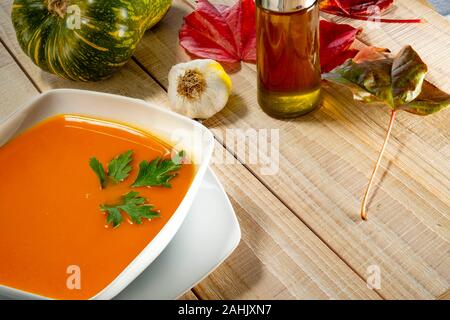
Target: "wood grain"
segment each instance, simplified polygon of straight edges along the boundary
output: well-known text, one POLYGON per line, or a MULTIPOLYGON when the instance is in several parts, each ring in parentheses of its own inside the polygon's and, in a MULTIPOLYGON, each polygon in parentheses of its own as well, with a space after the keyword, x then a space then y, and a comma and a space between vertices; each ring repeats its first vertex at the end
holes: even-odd
MULTIPOLYGON (((254 176, 240 162, 228 166, 216 165, 213 168, 228 191, 239 216, 243 233, 243 240, 237 251, 217 271, 198 286, 195 290, 198 296, 205 298, 281 297, 303 299, 319 298, 342 299, 346 298, 359 299, 363 298, 378 299, 377 293, 367 288, 364 280, 351 269, 284 205, 254 176)), ((158 103, 160 105, 166 105, 166 94, 162 88, 141 69, 133 60, 119 73, 107 81, 86 84, 70 82, 42 72, 24 55, 18 46, 12 27, 7 17, 9 16, 10 1, 2 1, 0 8, 0 37, 36 86, 41 91, 62 87, 79 88, 117 93, 158 103)), ((226 152, 218 142, 215 155, 226 152)), ((16 67, 17 77, 27 81, 26 77, 16 67)), ((4 90, 14 91, 14 87, 8 87, 4 90)), ((12 108, 15 103, 11 100, 12 108)))
POLYGON ((30 99, 37 94, 37 90, 22 72, 14 60, 9 54, 4 46, 0 42, 0 97, 1 95, 0 119, 4 119, 25 103, 30 99), (20 92, 20 94, 16 93, 20 92))
POLYGON ((237 164, 216 164, 211 167, 219 174, 237 213, 242 230, 242 242, 231 258, 222 265, 205 281, 196 288, 198 295, 205 299, 306 299, 334 299, 338 298, 379 299, 376 293, 368 289, 362 280, 346 272, 347 268, 341 261, 330 263, 330 249, 322 244, 318 245, 311 230, 306 226, 272 194, 264 192, 258 179, 241 165, 237 164))
POLYGON ((178 300, 198 300, 198 299, 195 294, 191 291, 188 291, 188 292, 184 294, 180 297, 179 296, 178 300))
MULTIPOLYGON (((270 189, 274 195, 360 275, 364 277, 369 266, 378 264, 382 271, 383 284, 379 292, 384 298, 435 298, 448 290, 450 278, 449 265, 449 233, 448 142, 449 132, 447 126, 449 113, 445 112, 425 118, 404 114, 400 115, 384 160, 377 188, 370 201, 371 222, 367 223, 361 222, 358 215, 361 197, 382 143, 388 120, 388 108, 366 106, 354 102, 348 93, 336 87, 324 86, 325 97, 322 108, 316 112, 298 119, 286 121, 274 120, 263 113, 257 105, 254 67, 243 64, 240 71, 233 74, 234 94, 227 108, 221 113, 205 122, 219 139, 225 136, 227 129, 278 128, 281 136, 280 153, 280 172, 274 176, 265 176, 260 173, 261 165, 246 164, 252 173, 270 189)), ((136 58, 163 86, 167 86, 167 74, 172 65, 189 59, 175 41, 183 16, 192 10, 192 1, 177 0, 166 18, 154 31, 147 33, 136 53, 136 58)), ((397 34, 398 41, 421 40, 420 29, 402 36, 397 34)), ((421 49, 446 51, 442 44, 429 43, 421 49)), ((432 59, 428 63, 435 74, 441 71, 440 62, 432 59)), ((434 79, 434 83, 445 88, 448 81, 448 75, 442 74, 442 79, 434 79)), ((247 141, 247 150, 255 146, 251 141, 247 141)), ((240 158, 241 162, 246 163, 246 159, 240 158)))
POLYGON ((446 292, 442 295, 437 298, 440 300, 450 300, 450 290, 446 292))

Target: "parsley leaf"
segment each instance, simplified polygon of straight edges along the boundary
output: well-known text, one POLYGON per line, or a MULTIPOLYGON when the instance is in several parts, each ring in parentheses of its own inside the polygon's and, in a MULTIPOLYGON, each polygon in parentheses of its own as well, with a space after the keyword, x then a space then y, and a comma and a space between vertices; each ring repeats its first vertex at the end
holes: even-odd
POLYGON ((106 174, 102 165, 98 160, 97 158, 93 157, 92 159, 91 157, 89 164, 92 169, 98 177, 101 185, 101 188, 104 188, 106 184, 106 174))
POLYGON ((159 217, 159 213, 153 210, 154 207, 145 203, 146 199, 140 196, 138 192, 131 191, 123 196, 122 195, 121 203, 114 205, 110 205, 102 204, 100 207, 101 211, 107 213, 107 223, 112 225, 115 228, 121 224, 123 220, 122 212, 126 212, 134 224, 142 224, 142 219, 149 219, 159 217))
POLYGON ((108 177, 116 183, 120 182, 127 178, 132 168, 130 164, 132 160, 133 151, 129 150, 118 156, 108 163, 108 177))
POLYGON ((123 219, 122 215, 119 208, 115 207, 108 207, 105 205, 101 205, 101 211, 107 213, 107 224, 113 224, 111 225, 115 228, 118 227, 121 223, 123 219))
POLYGON ((135 182, 132 185, 132 187, 159 186, 170 188, 171 186, 169 182, 172 179, 178 174, 174 172, 180 169, 182 165, 182 161, 185 156, 185 151, 181 151, 172 159, 162 159, 159 157, 155 159, 150 162, 144 160, 140 164, 139 168, 139 172, 135 182))
POLYGON ((121 182, 128 177, 130 172, 132 168, 130 164, 132 160, 133 151, 129 150, 117 156, 112 160, 108 164, 108 174, 106 175, 103 165, 99 161, 98 159, 94 157, 90 159, 90 166, 96 174, 99 179, 102 189, 106 187, 106 184, 110 181, 115 184, 121 182))

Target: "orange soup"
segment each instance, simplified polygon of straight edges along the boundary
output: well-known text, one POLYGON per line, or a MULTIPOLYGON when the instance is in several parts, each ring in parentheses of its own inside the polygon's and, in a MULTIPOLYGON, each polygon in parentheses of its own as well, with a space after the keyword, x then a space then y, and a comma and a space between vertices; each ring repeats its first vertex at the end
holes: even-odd
POLYGON ((138 175, 139 163, 144 160, 150 161, 158 157, 170 158, 171 146, 149 134, 127 126, 100 120, 69 115, 52 118, 30 129, 0 148, 0 284, 28 292, 56 299, 85 299, 93 297, 113 281, 136 256, 148 245, 174 213, 188 190, 195 172, 195 165, 183 164, 174 178, 170 181, 171 187, 130 187, 138 175), (133 224, 127 215, 123 213, 123 221, 116 229, 106 222, 106 214, 100 210, 100 204, 115 204, 129 191, 135 191, 157 210, 161 216, 151 219, 143 219, 142 224, 133 224), (133 150, 132 170, 123 182, 100 187, 99 179, 89 165, 89 160, 95 156, 107 168, 106 164, 118 155, 129 150, 133 150))

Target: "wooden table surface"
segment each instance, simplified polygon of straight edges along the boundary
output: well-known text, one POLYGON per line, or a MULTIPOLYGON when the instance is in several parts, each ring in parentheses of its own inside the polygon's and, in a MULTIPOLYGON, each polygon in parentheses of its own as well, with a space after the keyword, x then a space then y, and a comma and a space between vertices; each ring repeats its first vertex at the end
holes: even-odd
MULTIPOLYGON (((448 299, 450 278, 449 161, 449 111, 427 117, 420 117, 404 113, 399 115, 370 203, 370 222, 362 222, 359 218, 360 200, 386 132, 389 116, 387 108, 366 106, 354 102, 347 92, 333 86, 324 85, 324 101, 321 110, 295 120, 283 121, 270 118, 260 110, 256 100, 255 65, 243 64, 241 70, 233 74, 234 92, 226 109, 204 123, 216 135, 216 154, 228 154, 235 159, 234 163, 211 165, 223 184, 236 211, 242 230, 242 240, 238 248, 220 267, 182 298, 191 299, 448 299), (226 144, 226 129, 280 129, 280 169, 277 175, 261 175, 262 165, 248 163, 246 154, 233 153, 234 148, 226 144), (381 288, 373 290, 367 287, 368 267, 379 266, 381 273, 381 288)), ((146 33, 133 58, 123 69, 108 80, 97 83, 74 83, 40 71, 20 49, 10 20, 11 0, 0 0, 0 121, 32 97, 51 88, 78 88, 119 94, 167 105, 167 75, 172 65, 190 59, 178 45, 178 31, 184 16, 193 10, 194 0, 176 0, 168 15, 157 27, 146 33)), ((326 19, 364 27, 365 31, 359 38, 357 46, 372 45, 387 47, 396 53, 403 45, 412 44, 430 67, 429 81, 450 93, 450 22, 418 0, 397 0, 389 13, 389 17, 427 19, 425 24, 383 24, 381 28, 372 28, 365 22, 324 15, 326 19)), ((247 151, 254 146, 254 141, 246 141, 247 151)), ((214 3, 232 3, 233 0, 219 0, 214 3)))

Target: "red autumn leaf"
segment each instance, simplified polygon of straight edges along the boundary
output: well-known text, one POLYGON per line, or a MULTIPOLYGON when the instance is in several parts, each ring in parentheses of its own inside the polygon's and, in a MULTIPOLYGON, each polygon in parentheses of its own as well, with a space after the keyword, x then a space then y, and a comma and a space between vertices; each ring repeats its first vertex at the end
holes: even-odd
POLYGON ((377 7, 381 12, 387 9, 392 6, 394 0, 322 0, 320 3, 320 9, 325 12, 330 13, 341 13, 345 14, 349 16, 355 15, 362 16, 369 16, 374 13, 372 9, 377 7))
MULTIPOLYGON (((207 58, 227 63, 235 63, 241 61, 256 62, 256 8, 253 0, 239 0, 233 7, 221 6, 216 7, 206 0, 198 0, 198 5, 194 12, 185 17, 185 22, 180 31, 180 45, 196 57, 207 58)), ((321 60, 322 72, 328 72, 357 54, 358 50, 350 49, 361 30, 345 24, 338 24, 325 21, 320 21, 321 60)))
POLYGON ((320 10, 327 13, 359 20, 372 20, 377 22, 394 23, 420 23, 424 21, 421 19, 385 19, 380 17, 382 12, 390 8, 393 4, 394 0, 322 0, 320 3, 320 10))
POLYGON ((239 0, 233 7, 221 6, 217 8, 206 0, 197 0, 197 9, 192 13, 185 17, 183 26, 180 31, 180 45, 192 54, 201 58, 208 58, 227 63, 235 63, 241 61, 256 62, 256 22, 255 5, 253 0, 239 0))
POLYGON ((348 59, 354 57, 359 51, 355 49, 350 49, 355 40, 357 35, 362 31, 362 29, 358 29, 346 24, 338 24, 322 20, 320 22, 320 41, 321 47, 320 54, 322 73, 331 71, 336 67, 340 65, 348 59))

